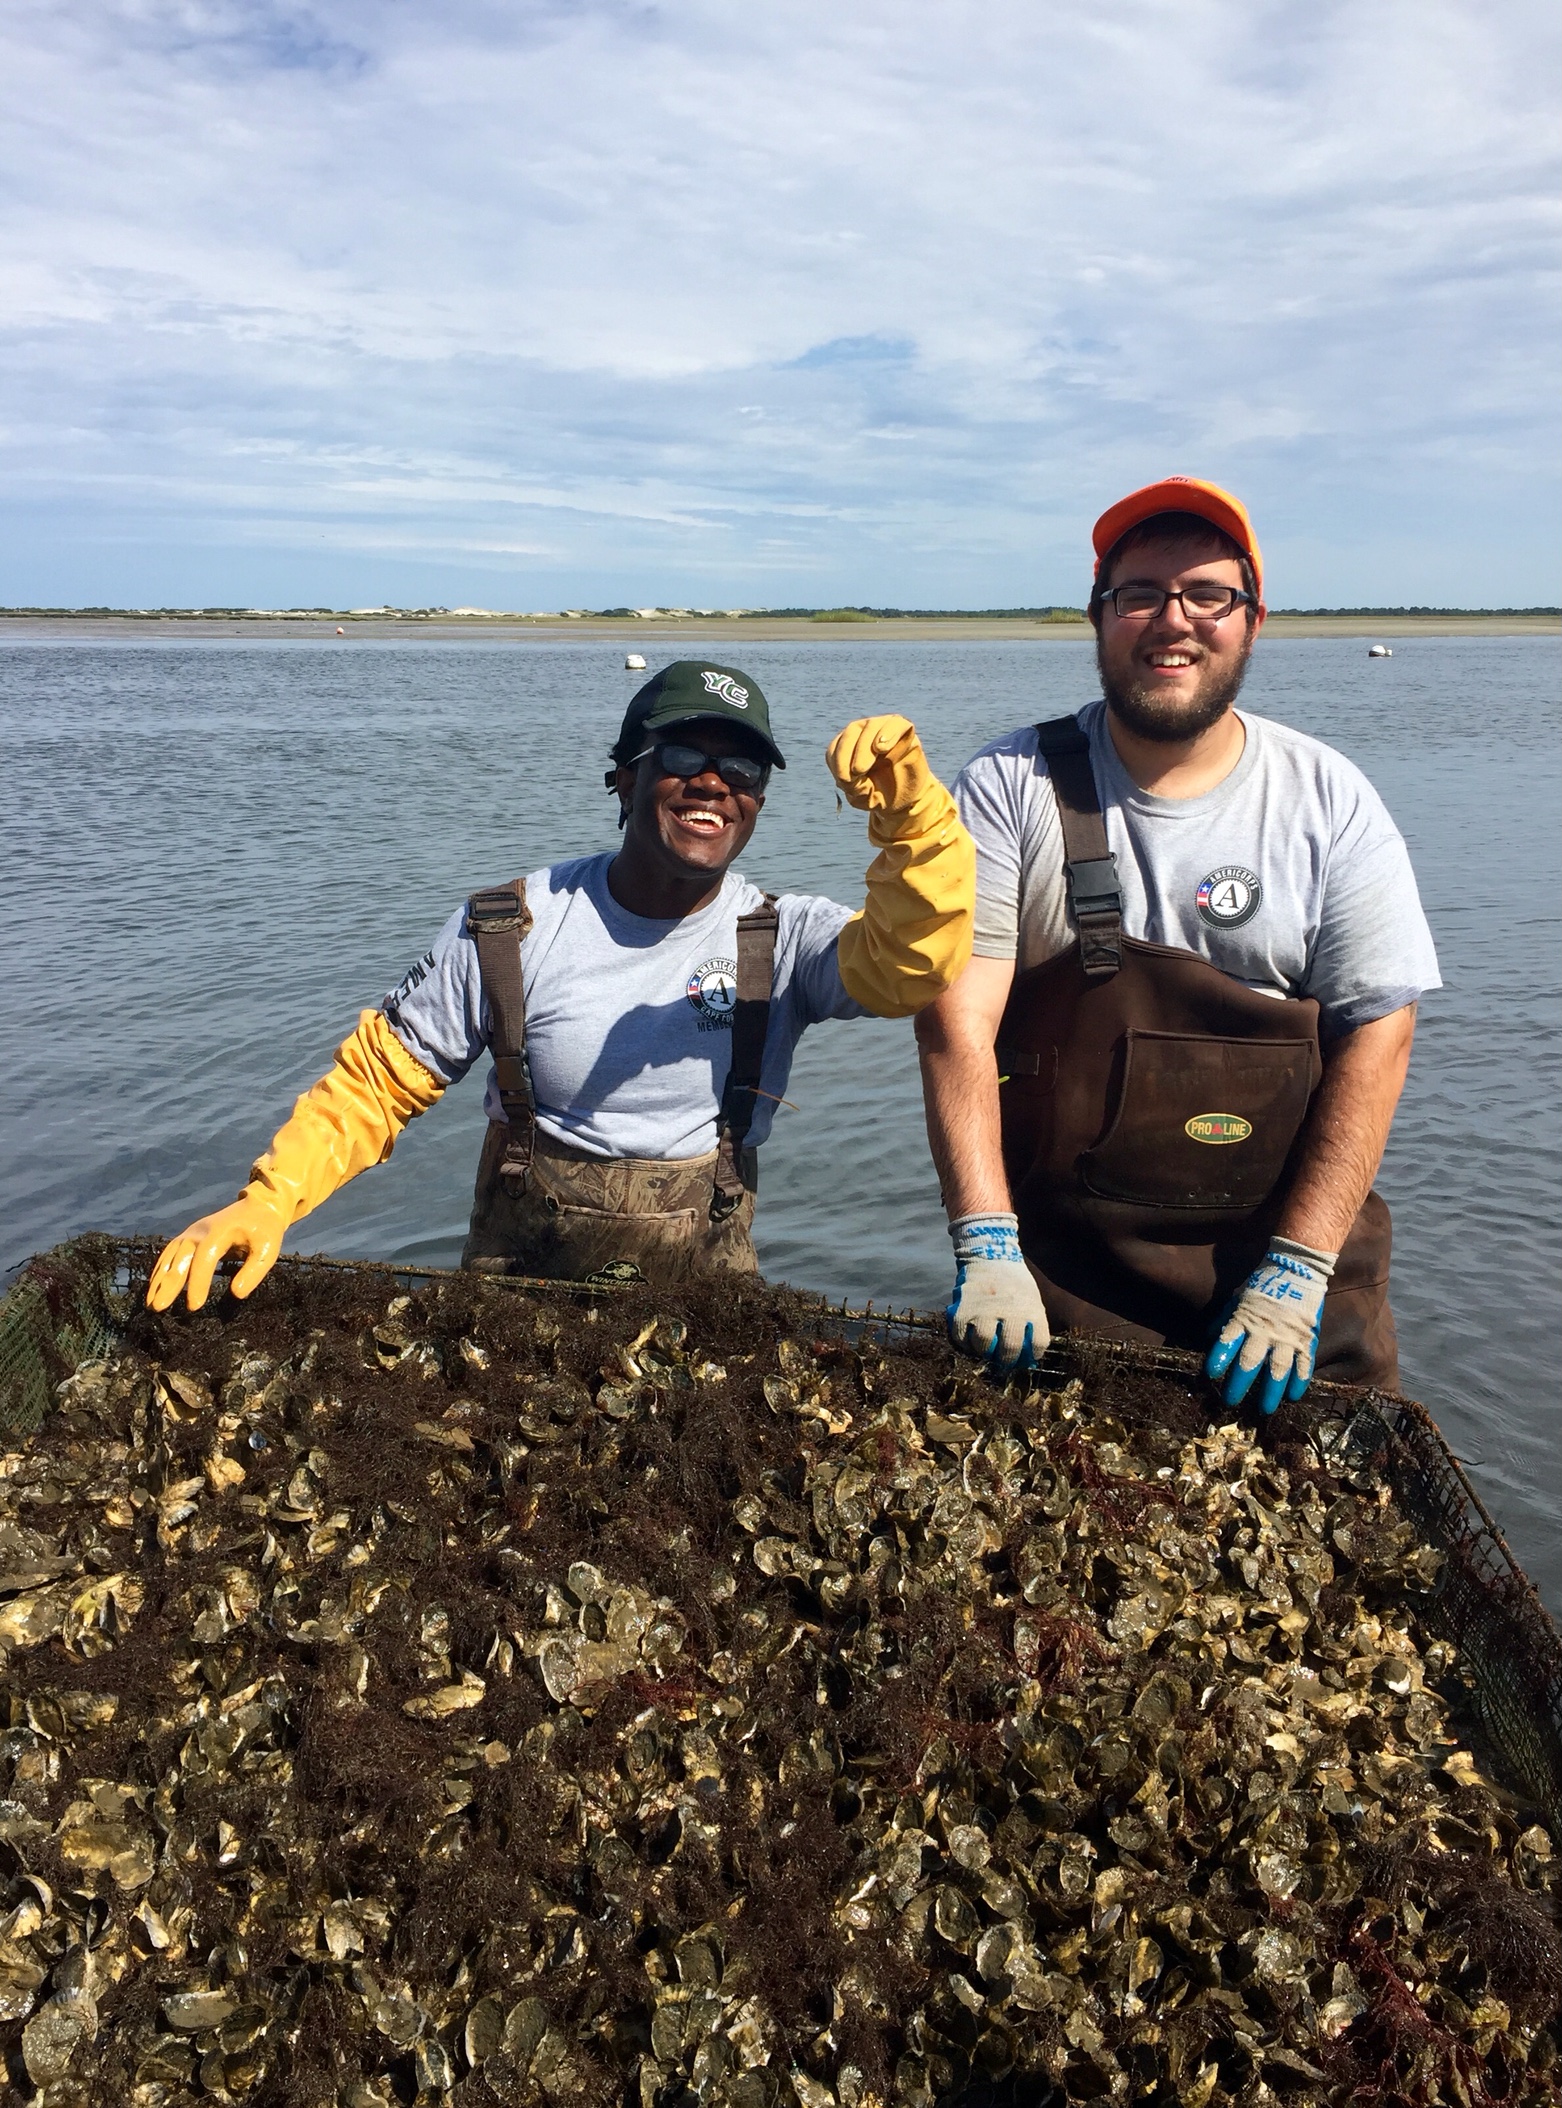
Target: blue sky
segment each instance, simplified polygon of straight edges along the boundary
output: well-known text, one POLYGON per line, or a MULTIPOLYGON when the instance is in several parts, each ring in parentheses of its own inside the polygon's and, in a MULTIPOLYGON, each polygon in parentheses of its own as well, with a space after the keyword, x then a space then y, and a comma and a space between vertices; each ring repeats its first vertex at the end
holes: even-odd
POLYGON ((565 0, 12 0, 0 34, 0 604, 62 604, 1001 605, 1079 600, 1093 516, 1122 491, 1167 471, 1215 476, 1248 498, 1279 604, 1558 602, 1558 41, 1553 1, 1122 0, 1110 10, 1046 0, 774 0, 772 5, 565 0))

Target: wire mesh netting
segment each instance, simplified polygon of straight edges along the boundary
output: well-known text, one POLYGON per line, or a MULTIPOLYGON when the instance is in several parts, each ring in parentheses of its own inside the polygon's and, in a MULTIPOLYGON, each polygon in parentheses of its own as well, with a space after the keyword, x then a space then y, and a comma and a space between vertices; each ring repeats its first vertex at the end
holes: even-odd
POLYGON ((1476 1697, 1488 1735, 1507 1763, 1514 1781, 1556 1822, 1562 1811, 1562 1638, 1428 1412, 1414 1400, 1373 1398, 1364 1403, 1347 1427, 1344 1440, 1355 1460, 1387 1479, 1403 1512, 1446 1557, 1437 1598, 1438 1622, 1474 1675, 1476 1697))
POLYGON ((33 1258, 22 1269, 0 1306, 0 1432, 9 1437, 24 1436, 37 1428, 53 1406, 57 1385, 80 1363, 108 1352, 119 1334, 122 1308, 116 1280, 125 1280, 137 1246, 94 1234, 33 1258))
MULTIPOLYGON (((1345 1426, 1337 1444, 1342 1462, 1384 1480, 1407 1516, 1444 1558, 1433 1617, 1472 1672, 1484 1726, 1514 1785, 1557 1827, 1562 1826, 1562 1637, 1431 1416, 1415 1401, 1350 1387, 1319 1384, 1314 1391, 1332 1395, 1345 1426)), ((121 1333, 133 1297, 138 1300, 157 1248, 155 1241, 87 1235, 36 1257, 23 1266, 0 1306, 0 1432, 14 1441, 38 1428, 53 1405, 58 1386, 81 1364, 110 1353, 121 1333)), ((1197 1357, 1175 1350, 1065 1337, 1052 1343, 1042 1374, 1067 1378, 1083 1356, 1109 1357, 1127 1372, 1151 1370, 1191 1375, 1197 1357)), ((819 1301, 819 1322, 859 1340, 870 1336, 883 1345, 943 1331, 939 1320, 913 1310, 861 1308, 819 1301)), ((443 1270, 288 1255, 278 1269, 296 1275, 335 1273, 390 1274, 410 1284, 446 1278, 443 1270)), ((568 1293, 572 1284, 500 1277, 508 1292, 568 1293)), ((600 1297, 634 1281, 633 1268, 622 1285, 609 1274, 580 1285, 579 1294, 600 1297)))

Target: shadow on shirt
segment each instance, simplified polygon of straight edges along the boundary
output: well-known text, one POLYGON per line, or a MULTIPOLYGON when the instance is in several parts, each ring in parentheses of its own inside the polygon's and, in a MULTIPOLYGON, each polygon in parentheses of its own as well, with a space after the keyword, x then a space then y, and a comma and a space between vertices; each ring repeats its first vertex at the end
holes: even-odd
POLYGON ((693 1047, 675 1042, 669 1029, 679 1008, 689 1009, 687 997, 681 997, 673 1005, 638 1004, 613 1019, 589 1072, 579 1087, 578 1104, 561 1117, 598 1112, 615 1093, 657 1067, 685 1072, 677 1085, 667 1085, 668 1096, 688 1099, 692 1114, 695 1098, 709 1088, 710 1103, 700 1118, 713 1118, 731 1063, 731 1020, 712 1021, 693 1047), (702 1056, 708 1055, 711 1070, 708 1087, 704 1081, 702 1056))

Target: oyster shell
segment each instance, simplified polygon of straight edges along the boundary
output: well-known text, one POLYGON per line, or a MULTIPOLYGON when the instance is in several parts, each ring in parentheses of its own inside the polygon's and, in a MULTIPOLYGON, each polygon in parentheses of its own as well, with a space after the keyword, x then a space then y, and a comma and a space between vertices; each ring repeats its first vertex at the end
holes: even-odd
POLYGON ((993 1388, 931 1342, 897 1353, 827 1336, 798 1299, 744 1280, 670 1297, 537 1298, 477 1279, 409 1294, 335 1274, 259 1295, 233 1320, 149 1318, 122 1352, 74 1371, 52 1420, 0 1469, 0 1844, 0 2051, 51 2108, 91 2101, 523 2102, 567 2108, 926 2108, 968 2097, 1146 2100, 1197 2108, 1374 2098, 1539 2104, 1554 2097, 1562 1971, 1556 1844, 1464 1736, 1466 1671, 1421 1617, 1439 1565, 1385 1492, 1306 1425, 1283 1453, 1204 1417, 1167 1379, 1164 1422, 1106 1375, 1026 1392, 993 1388))

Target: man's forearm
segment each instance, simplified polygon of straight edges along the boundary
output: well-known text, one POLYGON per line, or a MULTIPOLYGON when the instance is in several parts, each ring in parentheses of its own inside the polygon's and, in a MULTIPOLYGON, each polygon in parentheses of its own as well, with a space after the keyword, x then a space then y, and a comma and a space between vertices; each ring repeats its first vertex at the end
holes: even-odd
POLYGON ((1341 1249, 1377 1174, 1408 1068, 1416 1014, 1413 1004, 1347 1034, 1326 1054, 1324 1075, 1304 1128, 1298 1166, 1275 1228, 1279 1236, 1326 1253, 1341 1249))
POLYGON ((991 1024, 959 1008, 948 996, 920 1014, 917 1021, 928 1137, 947 1211, 952 1218, 976 1213, 1009 1212, 1012 1208, 1002 1154, 997 1065, 991 1024))
POLYGON ((950 990, 918 1015, 916 1029, 921 1057, 928 1134, 949 1216, 956 1266, 955 1288, 945 1314, 950 1338, 957 1349, 999 1372, 1038 1365, 1050 1341, 1048 1318, 1040 1287, 1023 1259, 1003 1164, 996 1041, 1014 977, 1014 961, 975 956, 950 990))

